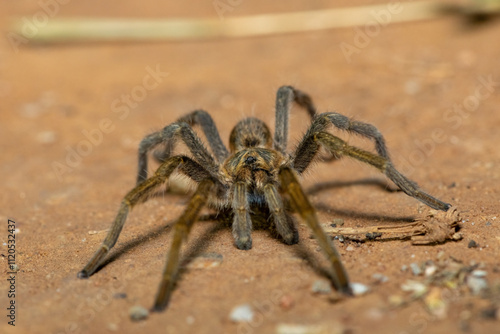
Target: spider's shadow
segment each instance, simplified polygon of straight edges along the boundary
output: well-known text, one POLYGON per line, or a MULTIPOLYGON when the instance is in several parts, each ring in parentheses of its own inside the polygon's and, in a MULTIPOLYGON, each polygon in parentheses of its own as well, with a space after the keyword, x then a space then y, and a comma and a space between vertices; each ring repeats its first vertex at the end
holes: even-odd
MULTIPOLYGON (((95 274, 111 263, 117 260, 125 254, 131 251, 146 242, 150 242, 160 237, 172 228, 176 221, 170 221, 165 225, 154 228, 153 230, 120 246, 98 267, 94 273, 95 274)), ((181 261, 181 267, 187 265, 193 259, 204 251, 209 242, 216 233, 226 227, 225 224, 215 224, 207 230, 193 242, 182 256, 181 261)), ((206 219, 202 216, 200 220, 212 220, 212 218, 206 219)), ((182 267, 180 271, 182 272, 182 267)))
MULTIPOLYGON (((366 178, 364 179, 349 181, 330 181, 318 183, 305 190, 306 194, 310 196, 316 194, 321 193, 322 191, 335 189, 345 187, 350 187, 359 185, 366 186, 374 186, 379 188, 384 191, 393 193, 402 191, 393 185, 384 180, 377 178, 366 178)), ((368 220, 373 220, 389 222, 412 222, 415 218, 411 216, 399 217, 385 215, 365 213, 358 211, 338 209, 325 204, 317 202, 312 204, 316 210, 326 212, 331 215, 338 217, 343 217, 358 218, 368 220)))
MULTIPOLYGON (((180 266, 178 275, 178 279, 181 277, 187 265, 196 257, 204 251, 212 238, 220 231, 231 227, 231 214, 229 210, 216 214, 209 214, 200 216, 198 222, 219 222, 206 230, 198 237, 190 243, 190 247, 184 252, 180 261, 180 266)), ((136 248, 144 242, 149 242, 158 238, 171 229, 176 221, 171 221, 166 224, 155 228, 151 231, 133 240, 127 242, 114 251, 97 269, 94 274, 109 264, 117 260, 126 253, 136 248)), ((385 191, 392 192, 400 191, 383 180, 374 178, 351 181, 333 181, 318 183, 306 190, 307 195, 313 195, 325 190, 360 185, 376 186, 385 191)), ((355 211, 336 209, 321 203, 315 203, 315 209, 339 216, 361 218, 371 220, 382 220, 390 222, 414 221, 414 217, 403 217, 385 216, 363 213, 355 211)), ((293 246, 293 252, 299 257, 305 260, 312 269, 318 274, 326 278, 331 279, 331 273, 318 260, 316 255, 303 243, 300 243, 293 246)), ((260 217, 261 222, 257 222, 256 216, 251 218, 256 220, 255 229, 264 229, 267 221, 264 217, 260 217)), ((271 230, 271 234, 276 238, 277 234, 271 230)))

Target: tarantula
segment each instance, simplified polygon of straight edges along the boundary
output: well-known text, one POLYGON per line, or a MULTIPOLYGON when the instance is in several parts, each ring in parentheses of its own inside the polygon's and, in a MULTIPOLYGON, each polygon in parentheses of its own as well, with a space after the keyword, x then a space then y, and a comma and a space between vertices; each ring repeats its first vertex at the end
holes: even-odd
POLYGON ((286 244, 298 244, 299 236, 290 210, 282 198, 282 194, 287 196, 292 207, 309 226, 332 267, 331 280, 336 289, 347 294, 351 294, 348 276, 330 237, 320 227, 315 211, 301 187, 298 179, 317 157, 322 146, 336 158, 347 156, 371 165, 380 170, 404 192, 435 209, 446 211, 451 206, 422 191, 418 186, 395 169, 389 156, 383 136, 373 125, 352 120, 336 112, 317 113, 310 96, 290 86, 279 87, 276 99, 276 123, 274 137, 264 122, 255 118, 247 118, 240 121, 231 132, 229 141, 230 151, 226 148, 210 115, 202 110, 197 110, 183 117, 159 131, 146 136, 141 142, 139 148, 137 184, 124 198, 115 220, 104 241, 95 254, 79 274, 78 278, 86 278, 94 273, 117 240, 130 210, 137 204, 144 201, 176 171, 185 175, 197 183, 197 187, 185 210, 175 224, 173 240, 154 305, 153 311, 165 310, 171 295, 179 265, 180 248, 203 207, 207 205, 219 212, 226 210, 232 214, 232 231, 237 249, 247 250, 252 247, 252 222, 251 213, 264 211, 269 215, 276 231, 286 244), (313 122, 292 154, 287 151, 288 127, 288 117, 293 102, 306 109, 313 122), (374 140, 376 154, 348 145, 345 141, 325 131, 331 126, 374 140), (148 153, 162 144, 164 148, 153 155, 161 164, 154 174, 148 178, 148 153), (191 156, 171 154, 178 139, 182 140, 189 149, 191 156), (194 125, 200 125, 210 147, 211 154, 193 129, 194 125))

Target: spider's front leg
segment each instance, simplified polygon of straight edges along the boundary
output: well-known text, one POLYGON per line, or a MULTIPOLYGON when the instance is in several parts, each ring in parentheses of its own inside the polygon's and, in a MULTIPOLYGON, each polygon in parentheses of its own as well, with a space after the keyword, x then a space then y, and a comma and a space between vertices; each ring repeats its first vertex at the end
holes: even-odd
POLYGON ((276 228, 277 233, 281 236, 283 240, 286 244, 290 245, 298 243, 299 239, 299 235, 292 218, 286 211, 284 204, 276 186, 272 183, 269 183, 264 186, 264 194, 266 202, 273 217, 276 228))
POLYGON ((158 312, 164 310, 168 304, 174 285, 175 280, 179 265, 180 251, 183 241, 187 240, 188 235, 201 210, 206 203, 209 195, 215 183, 209 177, 201 182, 189 202, 187 207, 176 223, 174 231, 173 240, 170 250, 167 257, 167 261, 154 305, 153 310, 158 312))
POLYGON ((309 95, 290 86, 283 86, 278 89, 276 97, 275 113, 276 121, 273 147, 282 153, 286 152, 288 137, 289 114, 293 101, 301 107, 307 110, 307 111, 312 120, 316 114, 316 109, 309 95))
POLYGON ((287 167, 282 167, 279 173, 280 180, 282 189, 289 195, 292 204, 296 210, 312 231, 320 246, 326 255, 332 267, 333 272, 331 277, 334 287, 339 291, 351 295, 352 293, 347 273, 342 263, 339 255, 332 242, 330 237, 324 231, 321 227, 317 218, 315 211, 304 192, 292 170, 287 167))
POLYGON ((248 250, 252 248, 252 240, 251 236, 252 228, 252 223, 249 212, 249 207, 247 195, 247 187, 244 182, 239 181, 234 184, 233 189, 233 195, 232 208, 234 215, 232 226, 232 231, 236 247, 242 250, 248 250))
POLYGON ((95 272, 104 259, 106 255, 116 243, 119 236, 124 225, 129 212, 135 205, 147 199, 160 185, 164 184, 173 171, 179 168, 179 170, 196 181, 203 180, 211 175, 198 164, 189 158, 182 156, 175 156, 170 158, 158 168, 154 176, 142 182, 132 189, 123 199, 116 217, 107 235, 102 244, 94 255, 87 264, 78 274, 78 278, 87 278, 95 272))

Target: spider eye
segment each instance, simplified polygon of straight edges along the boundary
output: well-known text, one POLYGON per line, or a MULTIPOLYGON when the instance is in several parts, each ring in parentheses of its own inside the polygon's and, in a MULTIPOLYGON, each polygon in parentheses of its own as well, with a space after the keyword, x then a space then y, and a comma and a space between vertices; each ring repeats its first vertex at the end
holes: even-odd
POLYGON ((255 163, 257 159, 256 158, 252 156, 248 156, 247 158, 246 156, 245 163, 247 164, 251 164, 255 163))

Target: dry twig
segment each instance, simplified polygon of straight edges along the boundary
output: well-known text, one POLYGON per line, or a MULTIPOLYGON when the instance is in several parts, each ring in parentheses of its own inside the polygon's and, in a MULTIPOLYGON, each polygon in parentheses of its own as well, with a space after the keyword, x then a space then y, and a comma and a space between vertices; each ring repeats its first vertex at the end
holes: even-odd
POLYGON ((412 239, 412 244, 419 245, 442 243, 451 240, 459 240, 463 238, 457 231, 458 224, 461 220, 460 215, 456 208, 452 208, 446 212, 432 210, 424 217, 417 218, 414 222, 387 225, 383 225, 357 228, 342 227, 338 228, 329 226, 325 226, 325 231, 335 235, 341 235, 345 237, 354 237, 354 239, 371 239, 375 238, 382 239, 412 239))

